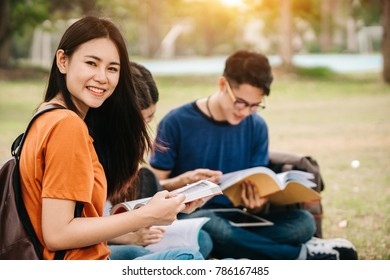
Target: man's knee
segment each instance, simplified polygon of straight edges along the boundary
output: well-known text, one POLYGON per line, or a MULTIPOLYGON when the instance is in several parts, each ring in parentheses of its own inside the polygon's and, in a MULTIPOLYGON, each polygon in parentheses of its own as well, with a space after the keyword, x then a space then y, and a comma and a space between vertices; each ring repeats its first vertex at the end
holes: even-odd
POLYGON ((304 243, 311 239, 314 235, 316 231, 316 225, 315 220, 312 214, 306 210, 298 209, 300 210, 296 210, 297 219, 299 222, 298 224, 303 225, 298 228, 302 231, 300 235, 301 237, 302 235, 302 243, 304 243))

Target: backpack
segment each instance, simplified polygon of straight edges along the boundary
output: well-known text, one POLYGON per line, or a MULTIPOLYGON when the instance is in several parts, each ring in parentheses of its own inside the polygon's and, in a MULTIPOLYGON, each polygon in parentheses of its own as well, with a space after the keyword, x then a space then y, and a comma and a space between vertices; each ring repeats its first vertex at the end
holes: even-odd
MULTIPOLYGON (((314 189, 318 192, 322 192, 325 187, 324 181, 321 174, 319 164, 313 157, 296 153, 269 151, 269 163, 268 167, 277 173, 283 172, 291 170, 300 170, 308 172, 313 174, 314 176, 313 182, 317 185, 314 189)), ((315 220, 316 225, 316 229, 315 236, 321 238, 323 237, 322 228, 322 220, 323 210, 321 201, 314 201, 312 202, 306 202, 293 205, 285 206, 273 206, 275 212, 276 211, 286 207, 304 209, 310 212, 313 216, 315 220)))
MULTIPOLYGON (((26 131, 17 137, 13 143, 11 149, 12 157, 4 163, 0 170, 0 259, 11 259, 38 260, 43 258, 43 254, 41 246, 33 228, 25 207, 22 197, 19 170, 19 161, 22 148, 27 133, 33 122, 37 117, 46 112, 55 109, 65 108, 55 104, 49 104, 35 113, 27 127, 26 131)), ((84 204, 77 202, 75 212, 75 217, 80 217, 84 204)), ((66 251, 56 251, 55 259, 63 259, 66 251)))

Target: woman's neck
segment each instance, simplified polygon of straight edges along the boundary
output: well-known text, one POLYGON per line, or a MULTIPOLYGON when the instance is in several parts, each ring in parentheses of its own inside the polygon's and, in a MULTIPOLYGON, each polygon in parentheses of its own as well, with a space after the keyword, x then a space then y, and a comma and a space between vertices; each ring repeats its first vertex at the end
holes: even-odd
MULTIPOLYGON (((54 103, 64 106, 62 107, 68 108, 61 94, 57 94, 54 98, 49 101, 49 103, 54 103)), ((73 101, 78 111, 78 115, 84 120, 86 115, 88 111, 89 110, 81 110, 79 106, 76 104, 78 103, 73 101)))

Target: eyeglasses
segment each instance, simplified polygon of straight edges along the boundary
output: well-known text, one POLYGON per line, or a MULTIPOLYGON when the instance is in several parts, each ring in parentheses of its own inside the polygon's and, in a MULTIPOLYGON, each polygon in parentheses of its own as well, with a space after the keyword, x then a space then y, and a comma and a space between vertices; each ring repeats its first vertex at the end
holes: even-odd
POLYGON ((240 98, 238 98, 235 96, 228 80, 226 78, 227 90, 227 91, 232 99, 234 103, 234 108, 238 110, 241 110, 249 107, 252 112, 254 112, 258 110, 259 109, 265 109, 266 107, 265 96, 262 101, 258 103, 252 103, 252 104, 240 98))

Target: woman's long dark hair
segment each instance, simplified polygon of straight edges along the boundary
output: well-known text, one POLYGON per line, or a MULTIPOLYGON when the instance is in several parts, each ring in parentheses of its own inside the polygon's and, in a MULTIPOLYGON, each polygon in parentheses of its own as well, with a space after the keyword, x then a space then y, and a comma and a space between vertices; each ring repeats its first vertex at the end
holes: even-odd
MULTIPOLYGON (((94 145, 100 161, 106 174, 108 186, 108 197, 117 194, 128 192, 128 187, 133 181, 137 172, 139 165, 143 160, 144 153, 151 149, 151 141, 147 132, 147 127, 143 119, 136 95, 131 74, 129 58, 125 42, 119 30, 111 21, 91 16, 87 16, 79 20, 70 26, 64 34, 57 48, 63 50, 69 58, 80 45, 94 39, 101 38, 108 38, 116 45, 120 59, 120 76, 118 84, 113 93, 99 108, 90 108, 85 119, 91 135, 94 139, 94 145)), ((65 75, 60 72, 57 66, 56 57, 54 57, 45 98, 46 102, 55 97, 58 93, 62 94, 67 108, 79 113, 66 86, 65 75)))

